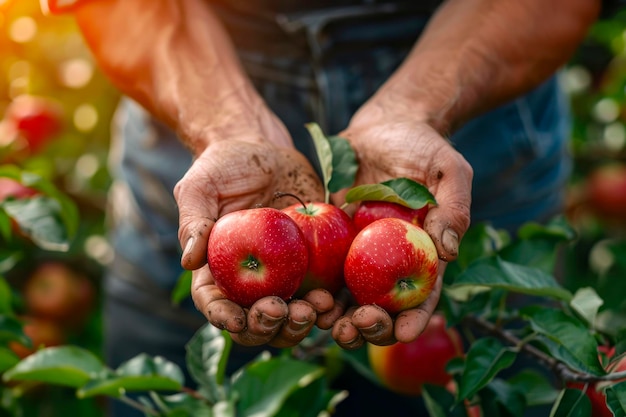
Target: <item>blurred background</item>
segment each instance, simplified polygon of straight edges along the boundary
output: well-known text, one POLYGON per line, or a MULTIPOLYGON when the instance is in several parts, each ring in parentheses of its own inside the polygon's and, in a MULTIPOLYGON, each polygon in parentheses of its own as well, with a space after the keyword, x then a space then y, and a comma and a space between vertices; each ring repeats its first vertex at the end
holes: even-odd
MULTIPOLYGON (((18 243, 22 257, 13 260, 7 276, 33 340, 47 345, 72 343, 85 347, 100 355, 100 282, 102 267, 110 260, 111 252, 104 234, 106 192, 110 182, 106 163, 110 124, 119 95, 96 67, 71 18, 42 16, 37 0, 0 0, 0 166, 14 165, 42 176, 72 198, 79 208, 79 229, 68 250, 62 252, 45 250, 25 240, 18 243)), ((615 320, 624 320, 626 293, 626 105, 626 11, 620 11, 608 18, 598 21, 563 72, 562 81, 571 101, 573 115, 571 149, 575 159, 574 171, 568 189, 567 217, 580 235, 575 243, 566 248, 559 277, 567 287, 594 286, 607 304, 616 308, 602 317, 608 327, 615 320)), ((20 398, 2 396, 0 415, 58 416, 65 412, 85 417, 102 415, 97 401, 78 401, 72 391, 56 387, 25 388, 27 396, 20 398)), ((14 185, 0 178, 0 202, 14 185)))

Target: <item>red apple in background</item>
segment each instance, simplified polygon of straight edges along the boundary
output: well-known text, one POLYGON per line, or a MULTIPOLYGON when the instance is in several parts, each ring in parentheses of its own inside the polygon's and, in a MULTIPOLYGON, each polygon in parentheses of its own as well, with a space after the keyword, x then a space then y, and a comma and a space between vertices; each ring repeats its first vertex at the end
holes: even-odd
POLYGON ((38 191, 31 188, 25 186, 19 182, 11 178, 5 177, 0 177, 0 202, 1 202, 9 198, 13 198, 18 199, 28 198, 38 194, 38 191))
POLYGON ((446 327, 446 318, 436 312, 431 318, 423 333, 415 341, 408 343, 398 343, 388 346, 367 345, 367 352, 371 368, 385 386, 391 390, 403 394, 415 396, 420 395, 424 384, 430 384, 445 387, 452 381, 452 376, 446 372, 446 365, 453 358, 462 356, 463 350, 461 337, 456 329, 446 327))
POLYGON ((308 251, 303 233, 294 220, 282 211, 272 208, 255 208, 231 212, 218 219, 209 236, 207 253, 209 267, 217 286, 223 291, 227 298, 244 307, 249 307, 256 301, 265 296, 277 296, 285 300, 291 298, 301 285, 308 267, 308 251))
POLYGON ((65 325, 81 325, 93 308, 95 297, 95 289, 93 283, 84 275, 73 269, 61 261, 48 261, 40 264, 35 269, 28 277, 24 285, 23 294, 27 310, 29 314, 61 322, 65 325))
POLYGON ((413 209, 393 202, 377 201, 361 201, 358 206, 352 217, 355 226, 358 232, 366 226, 376 220, 384 218, 400 218, 418 226, 423 227, 425 218, 428 211, 428 205, 418 209, 413 209))
MULTIPOLYGON (((624 378, 620 380, 612 381, 602 381, 589 384, 585 393, 589 399, 591 404, 593 417, 613 417, 613 413, 609 409, 606 403, 606 398, 605 389, 609 386, 625 380, 624 378)), ((606 368, 609 373, 620 372, 626 371, 626 355, 611 363, 606 368)), ((607 358, 611 359, 615 352, 615 348, 607 348, 604 346, 600 346, 598 350, 605 354, 607 358)), ((569 382, 567 385, 569 388, 584 389, 585 384, 569 382)))
POLYGON ((352 221, 346 212, 334 205, 320 202, 313 202, 308 204, 298 203, 283 209, 298 225, 302 231, 307 245, 309 256, 308 269, 304 280, 297 293, 298 295, 302 295, 314 288, 323 288, 334 294, 344 286, 343 272, 344 262, 350 245, 356 234, 352 221))
POLYGON ((626 220, 626 164, 616 162, 599 166, 592 171, 587 180, 587 190, 589 203, 594 212, 601 216, 605 216, 614 219, 621 219, 626 220))
POLYGON ((63 110, 61 105, 57 102, 51 99, 45 97, 29 95, 22 95, 15 98, 11 103, 7 109, 4 118, 4 122, 17 131, 19 135, 25 139, 31 152, 37 152, 51 139, 60 133, 63 127, 63 110))
POLYGON ((436 282, 439 262, 436 247, 428 234, 421 228, 401 219, 393 218, 385 218, 373 222, 360 231, 354 239, 347 255, 344 266, 344 276, 346 285, 359 305, 376 304, 391 314, 419 305, 431 294, 436 282))
POLYGON ((32 354, 42 347, 51 347, 61 345, 65 343, 65 335, 61 326, 56 322, 49 319, 30 316, 22 317, 24 321, 23 332, 32 340, 32 347, 28 347, 16 341, 9 342, 8 347, 22 359, 32 354))

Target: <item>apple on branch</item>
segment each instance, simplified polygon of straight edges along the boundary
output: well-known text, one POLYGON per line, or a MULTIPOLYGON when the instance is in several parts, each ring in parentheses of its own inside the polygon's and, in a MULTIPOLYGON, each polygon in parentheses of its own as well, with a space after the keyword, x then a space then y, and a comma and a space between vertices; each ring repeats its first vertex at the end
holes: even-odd
POLYGON ((421 228, 404 220, 395 218, 378 219, 367 226, 357 234, 350 247, 344 265, 344 276, 347 287, 360 305, 376 304, 392 315, 404 310, 418 306, 431 294, 437 281, 439 260, 436 248, 430 236, 421 228))
POLYGON ((303 282, 296 295, 302 295, 313 289, 322 288, 334 294, 345 285, 343 276, 344 270, 344 262, 349 248, 356 234, 354 226, 350 217, 344 210, 329 203, 315 202, 305 203, 296 196, 286 193, 277 193, 276 198, 288 196, 296 198, 300 201, 283 209, 298 225, 302 231, 306 242, 309 254, 309 260, 308 269, 303 282))
POLYGON ((308 251, 303 233, 293 219, 280 210, 267 207, 240 210, 228 213, 217 220, 209 236, 207 252, 208 258, 208 265, 217 287, 221 289, 228 299, 244 307, 249 307, 264 296, 277 296, 285 300, 291 298, 301 285, 308 267, 308 251))

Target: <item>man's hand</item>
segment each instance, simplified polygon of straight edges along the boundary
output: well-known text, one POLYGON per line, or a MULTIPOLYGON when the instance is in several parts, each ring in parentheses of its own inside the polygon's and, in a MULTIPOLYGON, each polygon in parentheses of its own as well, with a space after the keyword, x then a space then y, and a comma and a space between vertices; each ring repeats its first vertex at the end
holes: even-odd
MULTIPOLYGON (((349 140, 355 150, 359 165, 355 184, 377 183, 394 178, 407 177, 425 185, 435 195, 437 206, 430 208, 425 220, 424 228, 435 242, 440 260, 439 277, 436 288, 425 302, 415 308, 404 311, 393 318, 380 308, 372 305, 348 308, 345 314, 334 324, 332 334, 338 345, 348 349, 359 348, 365 341, 379 345, 387 345, 397 341, 408 342, 416 339, 426 326, 439 301, 446 262, 456 259, 460 240, 470 225, 470 210, 473 170, 467 162, 440 133, 414 115, 402 116, 402 112, 391 113, 390 107, 377 102, 362 108, 355 116, 348 127, 341 135, 349 140)), ((337 204, 342 204, 343 193, 332 197, 337 204)))
POLYGON ((292 346, 300 342, 308 333, 319 317, 334 310, 333 298, 328 292, 321 290, 312 291, 300 300, 294 300, 288 304, 276 297, 267 297, 260 300, 247 310, 226 299, 224 295, 215 285, 207 264, 207 246, 209 234, 216 220, 226 213, 237 210, 250 208, 260 205, 281 208, 290 202, 284 199, 274 200, 274 192, 279 191, 294 193, 306 201, 323 201, 324 191, 318 176, 305 158, 293 148, 274 145, 266 142, 254 142, 227 140, 214 143, 198 156, 189 170, 175 188, 175 195, 179 208, 180 218, 179 239, 184 249, 181 262, 184 268, 193 270, 192 297, 197 307, 214 326, 230 331, 235 341, 244 345, 255 345, 268 344, 280 347, 292 346))

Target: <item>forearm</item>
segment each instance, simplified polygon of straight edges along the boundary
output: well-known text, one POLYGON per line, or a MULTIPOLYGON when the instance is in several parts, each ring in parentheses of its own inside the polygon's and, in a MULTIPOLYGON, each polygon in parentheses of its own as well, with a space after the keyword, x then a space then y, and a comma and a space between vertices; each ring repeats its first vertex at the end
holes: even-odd
MULTIPOLYGON (((227 34, 204 0, 92 0, 85 3, 75 11, 75 16, 83 34, 99 65, 119 90, 139 102, 154 115, 176 130, 191 149, 197 154, 212 142, 233 137, 253 141, 263 137, 262 127, 273 122, 268 120, 266 107, 242 69, 227 34)), ((287 135, 278 135, 271 140, 284 145, 291 143, 287 135)))
POLYGON ((469 119, 537 86, 567 61, 586 34, 589 27, 599 12, 599 1, 583 0, 448 0, 434 16, 405 62, 380 90, 371 103, 392 103, 393 111, 419 114, 442 133, 449 133, 469 119))

